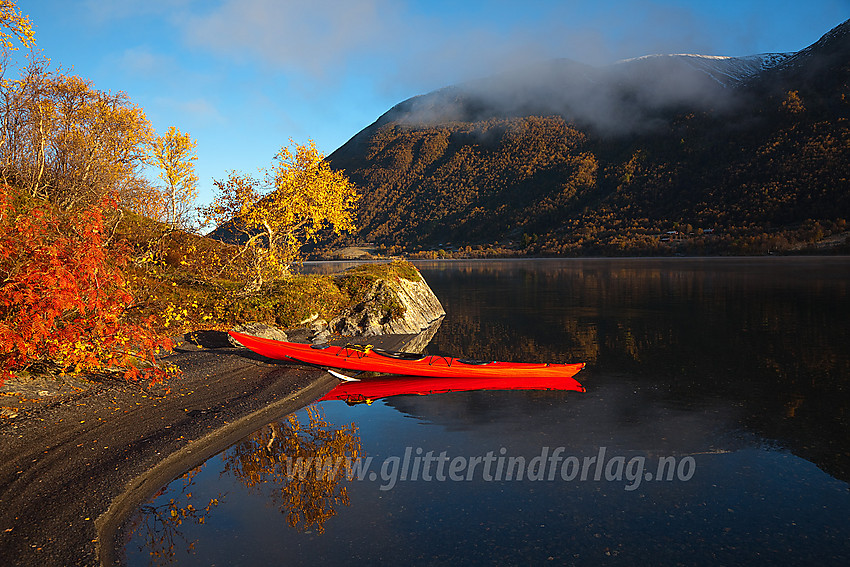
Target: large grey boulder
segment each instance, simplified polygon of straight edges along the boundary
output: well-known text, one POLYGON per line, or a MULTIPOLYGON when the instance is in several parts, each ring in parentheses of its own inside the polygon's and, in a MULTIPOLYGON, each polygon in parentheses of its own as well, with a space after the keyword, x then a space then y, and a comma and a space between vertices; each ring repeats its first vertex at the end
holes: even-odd
MULTIPOLYGON (((267 324, 254 322, 237 325, 233 330, 244 334, 284 341, 322 343, 332 340, 334 336, 349 337, 360 337, 382 335, 429 335, 422 332, 430 329, 432 336, 445 314, 444 308, 424 279, 420 277, 415 281, 401 277, 378 278, 371 282, 369 289, 362 294, 363 299, 340 314, 329 322, 322 319, 316 314, 305 320, 296 328, 288 329, 289 335, 281 329, 267 324)), ((243 346, 231 337, 227 337, 234 346, 243 346)))
POLYGON ((345 336, 365 336, 395 334, 417 334, 445 316, 445 312, 440 302, 423 278, 413 281, 403 278, 379 279, 373 282, 364 300, 346 310, 339 316, 329 322, 328 329, 332 334, 345 336))

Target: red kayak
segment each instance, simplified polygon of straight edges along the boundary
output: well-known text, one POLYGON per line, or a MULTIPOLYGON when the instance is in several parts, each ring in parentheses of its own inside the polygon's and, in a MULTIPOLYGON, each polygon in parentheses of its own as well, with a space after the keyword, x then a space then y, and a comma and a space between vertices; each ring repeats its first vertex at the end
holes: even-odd
POLYGON ((423 395, 476 390, 558 390, 583 392, 584 388, 574 378, 552 377, 537 378, 533 377, 465 378, 437 378, 402 376, 371 378, 360 381, 341 383, 318 401, 341 400, 350 403, 370 403, 376 399, 400 395, 423 395))
POLYGON ((366 345, 333 346, 325 344, 319 345, 292 343, 256 337, 231 331, 229 334, 241 344, 260 355, 277 360, 290 360, 330 368, 411 376, 453 378, 550 378, 569 379, 584 367, 584 363, 563 364, 543 363, 520 363, 467 360, 436 355, 426 355, 382 350, 366 345))

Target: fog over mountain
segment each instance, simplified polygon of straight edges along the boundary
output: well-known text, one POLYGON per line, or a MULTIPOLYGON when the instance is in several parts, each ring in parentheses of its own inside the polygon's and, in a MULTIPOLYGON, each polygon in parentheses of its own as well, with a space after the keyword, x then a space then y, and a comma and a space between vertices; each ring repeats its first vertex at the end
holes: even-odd
POLYGON ((473 122, 490 118, 557 114, 569 121, 607 135, 625 134, 650 130, 664 125, 663 115, 676 110, 700 111, 733 109, 740 96, 740 87, 762 72, 788 59, 792 55, 772 53, 745 57, 720 57, 684 54, 647 56, 621 61, 608 66, 596 67, 565 59, 544 62, 494 76, 452 86, 402 102, 382 117, 378 124, 391 121, 412 126, 425 126, 458 121, 473 122))

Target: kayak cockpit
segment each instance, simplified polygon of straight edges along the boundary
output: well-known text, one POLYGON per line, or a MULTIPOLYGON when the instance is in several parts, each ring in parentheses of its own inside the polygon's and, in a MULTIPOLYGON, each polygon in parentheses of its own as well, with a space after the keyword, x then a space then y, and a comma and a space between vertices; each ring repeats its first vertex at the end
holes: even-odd
POLYGON ((394 359, 408 361, 419 361, 423 360, 427 357, 422 354, 387 350, 374 348, 370 351, 381 356, 394 359))

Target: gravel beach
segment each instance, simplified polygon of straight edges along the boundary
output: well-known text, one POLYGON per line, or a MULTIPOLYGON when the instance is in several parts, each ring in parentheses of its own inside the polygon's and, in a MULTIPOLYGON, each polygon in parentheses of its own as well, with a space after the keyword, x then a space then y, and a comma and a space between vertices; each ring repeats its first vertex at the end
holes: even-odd
MULTIPOLYGON (((166 361, 176 363, 184 373, 165 386, 150 390, 122 380, 10 383, 0 390, 0 405, 5 407, 0 424, 0 552, 4 565, 40 566, 66 565, 111 565, 120 563, 121 541, 120 527, 129 514, 165 484, 267 423, 302 408, 331 390, 338 381, 323 370, 274 363, 243 348, 230 347, 222 333, 209 332, 197 345, 182 340, 166 361)), ((402 350, 409 336, 368 337, 371 344, 402 350)))

